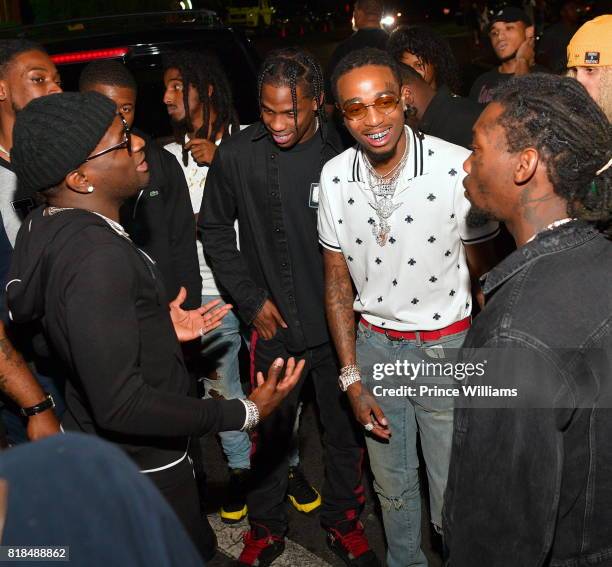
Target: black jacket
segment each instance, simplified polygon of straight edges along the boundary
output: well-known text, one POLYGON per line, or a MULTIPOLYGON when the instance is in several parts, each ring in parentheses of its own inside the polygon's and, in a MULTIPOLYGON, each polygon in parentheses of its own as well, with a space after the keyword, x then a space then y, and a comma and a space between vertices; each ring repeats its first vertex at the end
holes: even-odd
POLYGON ((517 407, 502 409, 475 408, 476 400, 455 411, 455 426, 444 514, 444 531, 450 551, 450 567, 579 567, 589 565, 612 566, 612 365, 612 243, 584 222, 574 221, 538 235, 535 240, 515 251, 488 274, 484 288, 486 307, 476 319, 463 345, 468 349, 488 348, 486 376, 469 381, 476 384, 492 381, 527 394, 517 407))
MULTIPOLYGON (((278 149, 269 142, 267 131, 260 121, 225 140, 220 146, 208 174, 201 210, 198 216, 198 227, 201 232, 204 249, 210 260, 215 277, 229 294, 242 319, 248 324, 252 323, 267 298, 272 299, 280 311, 288 327, 281 338, 289 351, 298 352, 306 349, 306 340, 302 331, 294 294, 295 286, 304 283, 294 281, 291 269, 279 184, 278 149), (239 218, 240 250, 237 249, 234 228, 235 218, 239 218)), ((320 166, 343 150, 337 132, 328 125, 323 125, 325 139, 320 166)), ((312 309, 324 309, 324 305, 315 305, 312 309)), ((312 268, 322 270, 322 265, 312 268)), ((319 175, 313 171, 315 180, 319 175)))
POLYGON ((472 128, 482 111, 482 106, 470 99, 452 95, 446 86, 442 86, 437 91, 426 110, 419 124, 419 129, 426 134, 440 138, 451 143, 468 148, 472 142, 472 128))
POLYGON ((155 265, 127 239, 119 235, 101 217, 83 210, 67 210, 51 216, 44 216, 40 207, 29 215, 19 232, 9 275, 8 304, 13 320, 20 324, 40 320, 47 339, 64 366, 67 378, 64 428, 96 434, 117 443, 127 451, 143 469, 157 468, 180 458, 185 452, 188 436, 201 435, 206 432, 239 429, 245 420, 244 406, 239 400, 219 401, 189 398, 190 381, 168 311, 168 299, 155 265))
POLYGON ((196 234, 195 220, 183 171, 174 156, 159 146, 147 136, 137 131, 139 136, 144 137, 146 141, 145 151, 150 173, 150 184, 136 196, 125 203, 121 210, 121 223, 137 246, 149 254, 155 261, 162 274, 168 295, 173 300, 182 285, 187 291, 187 298, 184 307, 190 309, 199 307, 201 303, 201 280, 197 255, 195 238, 196 234))

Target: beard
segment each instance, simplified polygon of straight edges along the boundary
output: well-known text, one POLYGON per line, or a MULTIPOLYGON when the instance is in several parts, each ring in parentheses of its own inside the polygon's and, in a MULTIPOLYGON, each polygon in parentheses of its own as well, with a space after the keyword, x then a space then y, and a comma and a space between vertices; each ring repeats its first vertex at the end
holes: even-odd
POLYGON ((396 155, 398 146, 402 135, 404 135, 404 130, 402 127, 402 131, 395 144, 392 148, 382 153, 377 153, 371 152, 367 147, 361 146, 363 150, 366 154, 369 160, 372 165, 380 163, 384 163, 392 158, 396 155))
POLYGON ((511 54, 503 58, 499 58, 500 63, 502 64, 512 60, 515 58, 518 51, 518 49, 511 54))
POLYGON ((396 152, 397 144, 396 147, 389 150, 383 153, 372 153, 368 150, 364 150, 371 164, 386 162, 394 156, 396 152))
POLYGON ((481 227, 485 225, 489 222, 498 220, 490 213, 472 204, 470 209, 466 217, 466 225, 470 228, 477 228, 481 227))
POLYGON ((170 121, 171 125, 174 130, 179 131, 183 130, 186 131, 187 129, 187 120, 186 118, 178 119, 172 119, 171 117, 170 121))

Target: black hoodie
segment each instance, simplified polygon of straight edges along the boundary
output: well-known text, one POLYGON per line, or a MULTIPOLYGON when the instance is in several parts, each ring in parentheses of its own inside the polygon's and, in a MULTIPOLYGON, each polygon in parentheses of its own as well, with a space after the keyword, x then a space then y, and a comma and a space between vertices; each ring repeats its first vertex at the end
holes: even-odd
POLYGON ((188 398, 190 383, 168 310, 168 300, 158 271, 153 261, 98 215, 80 209, 65 210, 47 217, 41 207, 30 214, 19 231, 8 280, 8 306, 15 323, 41 322, 46 336, 56 355, 64 365, 67 379, 66 396, 67 411, 63 419, 64 428, 97 434, 119 444, 134 458, 141 469, 157 468, 179 459, 185 454, 188 436, 214 431, 237 430, 244 424, 246 410, 239 400, 219 401, 188 398))

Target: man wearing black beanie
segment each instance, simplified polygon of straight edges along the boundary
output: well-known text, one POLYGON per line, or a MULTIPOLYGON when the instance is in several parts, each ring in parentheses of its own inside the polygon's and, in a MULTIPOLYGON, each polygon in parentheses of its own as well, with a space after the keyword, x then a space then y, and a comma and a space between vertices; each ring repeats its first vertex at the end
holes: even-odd
POLYGON ((257 388, 247 400, 203 400, 187 397, 190 384, 178 342, 195 339, 218 326, 229 307, 215 309, 213 303, 192 311, 183 311, 176 300, 169 305, 156 263, 133 244, 118 221, 121 204, 149 182, 143 140, 132 134, 112 101, 98 92, 57 94, 33 100, 18 114, 13 135, 12 163, 21 185, 44 195, 48 204, 31 212, 18 233, 7 292, 10 315, 18 324, 40 320, 47 338, 67 375, 65 428, 99 435, 121 446, 160 489, 177 513, 206 561, 214 552, 214 536, 200 515, 195 480, 187 455, 188 437, 229 430, 249 430, 276 407, 296 383, 304 365, 289 358, 283 379, 278 380, 284 360, 274 360, 266 381, 260 372, 257 388))

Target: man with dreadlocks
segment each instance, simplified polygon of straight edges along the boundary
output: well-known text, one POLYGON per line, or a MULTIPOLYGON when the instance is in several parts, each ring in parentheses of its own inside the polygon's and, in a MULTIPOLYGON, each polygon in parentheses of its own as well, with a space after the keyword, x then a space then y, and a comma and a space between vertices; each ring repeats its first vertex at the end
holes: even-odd
POLYGON ((612 242, 612 134, 608 120, 582 86, 572 79, 535 73, 510 82, 493 97, 474 127, 473 152, 464 163, 466 193, 474 205, 507 225, 519 248, 488 273, 484 285, 486 306, 470 330, 465 343, 466 361, 487 360, 485 376, 468 378, 471 388, 500 386, 517 391, 518 401, 507 408, 491 399, 468 398, 457 412, 445 505, 445 528, 451 567, 553 565, 610 565, 612 554, 612 476, 612 324, 612 242), (483 355, 475 349, 487 347, 483 355))
MULTIPOLYGON (((217 59, 210 54, 192 51, 181 51, 171 54, 164 62, 164 100, 173 128, 175 141, 165 146, 182 167, 187 183, 193 214, 198 215, 210 164, 220 141, 240 130, 229 83, 217 59)), ((219 328, 202 338, 200 354, 191 361, 205 398, 230 399, 244 399, 240 377, 238 357, 242 344, 240 322, 236 315, 230 311, 219 328)), ((228 431, 219 434, 230 472, 228 498, 220 509, 221 520, 227 523, 235 523, 243 519, 247 512, 245 490, 250 464, 251 441, 246 431, 228 431)), ((196 241, 200 275, 202 280, 202 304, 223 298, 203 250, 199 237, 196 241)))
MULTIPOLYGON (((203 233, 204 250, 210 257, 215 275, 228 292, 242 319, 254 327, 251 350, 254 371, 282 353, 293 353, 307 361, 306 373, 313 383, 325 433, 324 446, 327 471, 321 510, 321 522, 327 533, 328 546, 350 566, 379 566, 379 561, 370 549, 358 516, 364 500, 361 478, 361 441, 343 404, 337 383, 338 369, 325 318, 323 298, 323 264, 317 241, 318 180, 323 164, 342 150, 337 133, 326 123, 323 108, 323 78, 319 64, 306 52, 296 49, 286 49, 273 53, 264 61, 259 77, 260 121, 221 144, 209 172, 198 224, 203 233), (240 224, 241 250, 237 249, 234 229, 236 217, 240 224)), ((267 566, 283 553, 287 516, 284 501, 288 481, 287 474, 292 432, 302 381, 273 419, 260 428, 256 449, 252 459, 252 485, 247 498, 251 530, 246 534, 240 564, 267 566)))

